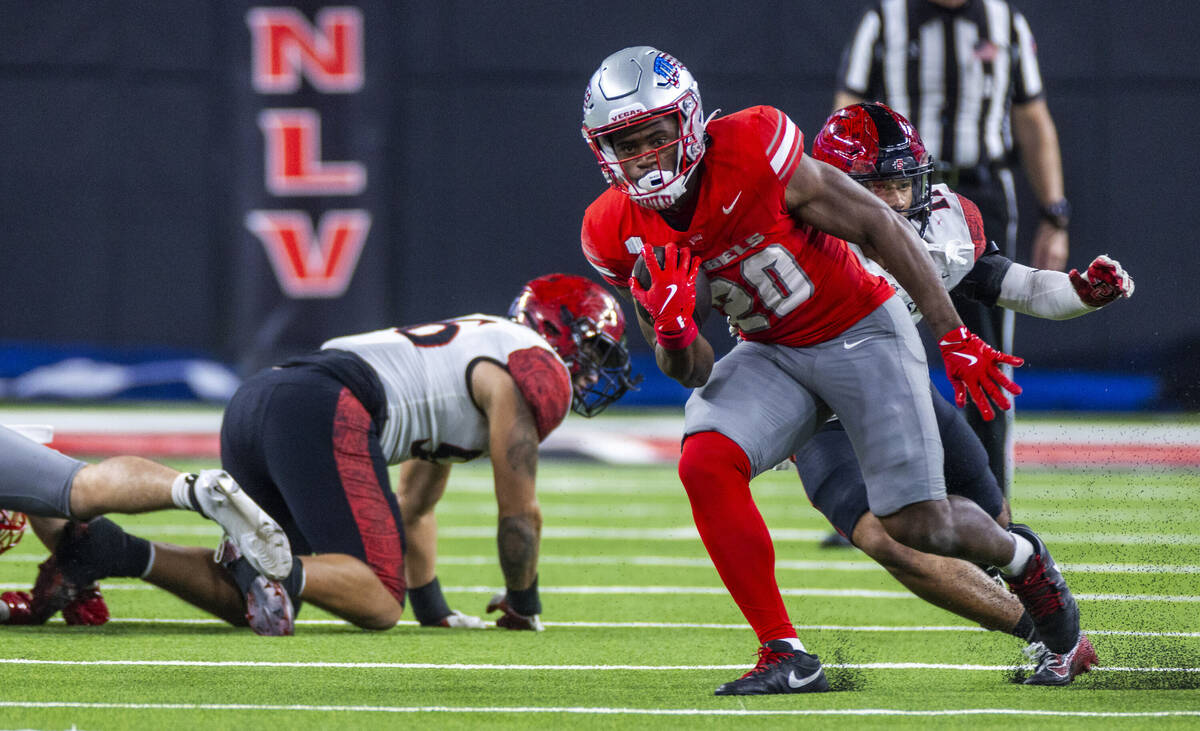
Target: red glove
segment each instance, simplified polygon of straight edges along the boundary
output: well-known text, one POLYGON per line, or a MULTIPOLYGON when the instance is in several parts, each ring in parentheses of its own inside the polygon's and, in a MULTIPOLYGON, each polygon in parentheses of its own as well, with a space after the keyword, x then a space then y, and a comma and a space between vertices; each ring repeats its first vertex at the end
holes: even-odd
POLYGON ((1093 260, 1085 273, 1081 275, 1075 268, 1069 272, 1070 280, 1080 299, 1088 306, 1100 308, 1123 296, 1130 297, 1134 291, 1134 283, 1131 277, 1124 271, 1119 262, 1105 255, 1100 255, 1093 260))
POLYGON ((693 318, 696 298, 696 281, 701 262, 698 257, 693 259, 688 248, 680 249, 672 242, 665 246, 664 264, 661 269, 649 243, 643 245, 642 256, 651 278, 650 289, 643 289, 634 276, 630 277, 629 284, 632 295, 646 310, 654 320, 654 328, 659 344, 670 350, 681 350, 689 346, 699 333, 693 318))
POLYGON ((544 627, 538 615, 527 616, 519 614, 513 610, 507 601, 506 594, 502 592, 494 595, 486 608, 486 614, 499 610, 504 613, 497 620, 497 627, 506 629, 515 630, 543 631, 544 627))
POLYGON ((964 408, 968 392, 984 420, 990 421, 995 416, 987 397, 1002 410, 1010 409, 1011 403, 1000 387, 1014 394, 1020 394, 1023 390, 1000 370, 999 364, 1008 364, 1019 367, 1025 362, 1022 358, 999 352, 988 345, 963 326, 941 336, 939 342, 948 377, 954 389, 956 404, 964 408))
POLYGON ((0 594, 0 604, 5 605, 1 608, 8 613, 4 619, 0 620, 0 624, 22 625, 39 624, 44 623, 45 619, 39 620, 35 619, 31 607, 32 598, 30 592, 20 591, 11 591, 0 594))
POLYGON ((68 625, 85 625, 96 626, 105 624, 110 618, 109 611, 98 587, 94 585, 83 590, 69 603, 62 610, 62 616, 68 625))

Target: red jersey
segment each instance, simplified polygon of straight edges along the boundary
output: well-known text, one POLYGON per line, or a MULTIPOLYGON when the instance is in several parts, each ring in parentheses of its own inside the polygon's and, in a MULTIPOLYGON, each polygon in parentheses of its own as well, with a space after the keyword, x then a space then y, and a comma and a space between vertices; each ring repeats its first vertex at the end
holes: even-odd
POLYGON ((695 211, 687 231, 675 231, 658 213, 640 206, 611 187, 589 206, 584 217, 581 237, 584 254, 608 283, 625 288, 644 242, 658 247, 673 242, 701 257, 712 287, 713 305, 727 315, 746 340, 801 346, 828 341, 874 310, 893 293, 885 280, 866 271, 844 241, 799 223, 788 212, 785 200, 786 185, 803 155, 803 133, 778 109, 759 105, 713 121, 706 128, 712 140, 704 156, 695 211))

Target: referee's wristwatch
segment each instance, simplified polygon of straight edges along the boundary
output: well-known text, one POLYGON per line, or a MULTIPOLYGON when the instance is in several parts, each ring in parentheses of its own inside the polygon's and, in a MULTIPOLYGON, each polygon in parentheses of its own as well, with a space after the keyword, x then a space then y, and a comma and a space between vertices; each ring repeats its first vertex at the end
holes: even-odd
POLYGON ((1068 226, 1072 209, 1069 202, 1065 197, 1057 201, 1045 206, 1040 207, 1040 215, 1042 220, 1046 221, 1056 228, 1065 230, 1068 226))

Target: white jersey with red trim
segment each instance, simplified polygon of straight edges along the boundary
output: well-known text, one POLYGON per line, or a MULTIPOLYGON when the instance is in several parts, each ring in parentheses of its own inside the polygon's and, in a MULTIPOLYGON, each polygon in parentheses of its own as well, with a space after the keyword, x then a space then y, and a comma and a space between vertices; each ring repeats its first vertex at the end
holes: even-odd
POLYGON ((321 348, 352 351, 370 365, 381 380, 387 399, 387 418, 380 437, 383 454, 390 465, 414 458, 440 463, 463 462, 489 453, 488 420, 473 400, 470 385, 472 368, 481 361, 490 361, 508 369, 534 413, 542 437, 564 419, 572 401, 568 368, 543 338, 529 328, 502 317, 474 314, 438 322, 395 328, 335 338, 324 343, 321 348))
MULTIPOLYGON (((981 214, 973 202, 959 195, 942 183, 931 188, 931 213, 923 238, 924 242, 943 285, 947 291, 954 289, 973 268, 986 247, 981 214)), ((851 248, 859 257, 867 270, 887 279, 906 306, 916 322, 923 317, 912 298, 882 266, 865 256, 858 245, 851 243, 851 248)))

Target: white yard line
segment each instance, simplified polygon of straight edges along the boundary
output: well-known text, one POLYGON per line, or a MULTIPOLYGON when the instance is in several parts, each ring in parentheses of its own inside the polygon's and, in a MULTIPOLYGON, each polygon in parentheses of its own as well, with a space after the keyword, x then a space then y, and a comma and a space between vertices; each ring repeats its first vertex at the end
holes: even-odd
MULTIPOLYGON (((720 596, 728 594, 724 587, 706 586, 618 586, 560 586, 540 587, 541 594, 578 595, 661 595, 670 594, 720 596)), ((779 591, 784 596, 828 597, 878 599, 918 599, 910 592, 857 589, 792 589, 784 588, 779 591)), ((1075 597, 1080 600, 1094 601, 1149 602, 1176 602, 1189 603, 1200 602, 1200 595, 1103 594, 1076 593, 1075 597)), ((148 591, 156 588, 148 584, 104 583, 102 587, 103 591, 148 591)), ((442 591, 451 593, 493 594, 496 587, 480 586, 445 586, 442 591)), ((28 583, 0 583, 0 590, 28 590, 28 583)))
MULTIPOLYGON (((550 526, 543 529, 542 538, 584 540, 665 540, 669 541, 686 540, 700 541, 695 526, 681 526, 665 528, 580 527, 550 526)), ((1182 534, 1132 535, 1112 533, 1072 533, 1064 532, 1046 536, 1050 546, 1061 544, 1185 546, 1200 545, 1200 534, 1182 534)), ((777 529, 769 531, 775 542, 800 542, 819 541, 831 532, 826 528, 814 529, 777 529)), ((462 526, 439 528, 439 538, 495 538, 495 526, 462 526)))
MULTIPOLYGON (((643 566, 712 568, 711 559, 662 556, 540 556, 539 564, 556 565, 643 566)), ((1071 573, 1103 573, 1194 574, 1200 573, 1200 565, 1110 564, 1091 563, 1081 564, 1059 562, 1060 570, 1071 573)), ((880 565, 868 560, 840 561, 776 560, 775 570, 871 572, 885 570, 880 565)), ((497 560, 495 556, 446 556, 438 555, 438 563, 444 565, 493 565, 497 560)))
MULTIPOLYGON (((728 593, 724 587, 680 586, 561 586, 541 587, 540 591, 545 594, 592 595, 647 595, 670 594, 701 595, 723 595, 728 593)), ((905 591, 895 591, 852 589, 793 589, 781 588, 780 593, 784 596, 811 596, 857 598, 900 599, 918 599, 915 595, 905 591)), ((1200 602, 1200 595, 1160 595, 1138 594, 1099 594, 1077 593, 1076 598, 1081 600, 1106 601, 1185 602, 1200 602)), ((443 587, 444 592, 487 593, 495 590, 484 586, 466 586, 462 587, 443 587)))
MULTIPOLYGON (((711 559, 663 556, 543 556, 538 557, 540 565, 586 565, 595 566, 712 568, 711 559)), ((1071 563, 1059 562, 1058 567, 1066 573, 1095 574, 1177 574, 1186 575, 1200 573, 1200 565, 1071 563)), ((880 572, 885 570, 878 564, 866 559, 839 561, 777 560, 775 570, 804 571, 880 572)), ((497 563, 496 555, 456 556, 438 555, 437 562, 444 566, 491 566, 497 563)), ((38 554, 9 554, 3 561, 9 563, 42 563, 46 556, 38 554)))
POLYGON ((940 717, 993 715, 1012 716, 1111 718, 1156 718, 1200 716, 1200 710, 1174 710, 1135 712, 1034 710, 1007 708, 941 709, 921 710, 875 708, 857 709, 704 709, 690 708, 668 709, 564 706, 493 706, 471 707, 435 706, 311 705, 307 704, 113 703, 62 701, 10 701, 0 701, 0 707, 32 709, 63 708, 105 710, 178 710, 283 711, 306 712, 504 714, 542 713, 584 715, 683 716, 861 716, 940 717))
MULTIPOLYGON (((635 622, 561 621, 543 621, 546 627, 622 629, 652 629, 723 630, 749 631, 749 625, 742 623, 635 622)), ((978 626, 857 626, 835 625, 794 625, 798 631, 870 632, 874 633, 893 632, 963 632, 982 633, 990 631, 978 626)), ((222 620, 211 618, 111 618, 111 623, 221 626, 227 624, 222 620)), ((1200 632, 1157 632, 1085 629, 1084 633, 1093 636, 1167 637, 1172 638, 1200 638, 1200 632)), ((348 622, 338 619, 302 619, 294 621, 297 626, 350 626, 348 622)), ((419 623, 411 620, 402 620, 397 625, 416 627, 419 623)), ((61 620, 51 620, 56 623, 61 620)))
MULTIPOLYGON (((140 660, 126 659, 100 660, 0 658, 0 665, 12 665, 134 667, 203 667, 339 669, 433 670, 532 671, 685 671, 732 670, 744 669, 746 664, 655 665, 619 664, 543 664, 463 663, 433 663, 261 661, 237 660, 214 661, 196 660, 140 660)), ((908 662, 910 663, 823 663, 823 667, 836 669, 895 670, 1008 671, 1016 668, 1032 669, 1033 665, 994 665, 908 662)), ((1092 671, 1127 672, 1171 672, 1200 673, 1200 667, 1096 667, 1092 671)))
MULTIPOLYGON (((95 407, 47 408, 34 405, 8 405, 0 409, 0 423, 50 424, 60 431, 137 432, 208 431, 216 434, 219 430, 223 412, 217 407, 199 407, 123 408, 95 407)), ((1015 429, 1018 442, 1125 443, 1133 442, 1195 444, 1200 443, 1200 425, 1181 423, 1168 418, 1155 422, 1134 420, 1114 423, 1099 423, 1089 418, 1082 419, 1071 417, 1056 420, 1018 416, 1015 429)), ((578 437, 604 433, 625 436, 672 438, 683 433, 683 417, 681 409, 655 414, 622 413, 620 409, 591 420, 567 419, 553 435, 578 437)))
MULTIPOLYGON (((539 474, 537 485, 539 495, 552 497, 579 494, 606 495, 630 495, 685 498, 685 494, 682 487, 673 476, 659 481, 622 475, 598 477, 583 480, 548 474, 539 474)), ((471 467, 452 473, 447 493, 450 500, 456 495, 469 494, 494 495, 494 482, 487 467, 471 467)), ((768 471, 751 483, 752 490, 756 497, 803 497, 802 487, 791 472, 768 471), (764 475, 778 477, 782 475, 783 481, 763 479, 764 475)), ((1067 488, 1047 486, 1023 481, 1018 473, 1014 497, 1022 506, 1027 502, 1052 499, 1059 502, 1069 495, 1067 488)), ((1139 498, 1182 500, 1192 496, 1195 490, 1176 484, 1137 484, 1127 490, 1139 498)), ((1076 488, 1094 491, 1100 495, 1101 487, 1076 488)), ((680 508, 686 511, 686 504, 680 503, 680 508)), ((800 508, 806 510, 810 509, 801 503, 800 508)))
MULTIPOLYGON (((550 526, 542 529, 542 538, 566 540, 699 541, 699 536, 693 524, 662 528, 637 528, 598 526, 550 526)), ((1155 535, 1134 535, 1092 532, 1057 532, 1046 535, 1048 545, 1125 545, 1192 546, 1200 545, 1200 535, 1160 533, 1155 535)), ((214 524, 194 523, 190 524, 149 524, 130 526, 130 532, 145 537, 183 536, 220 537, 221 529, 214 524)), ((770 531, 774 542, 818 542, 831 532, 826 528, 812 529, 775 529, 770 531)), ((439 538, 495 539, 496 531, 495 526, 444 526, 439 529, 439 538)))

